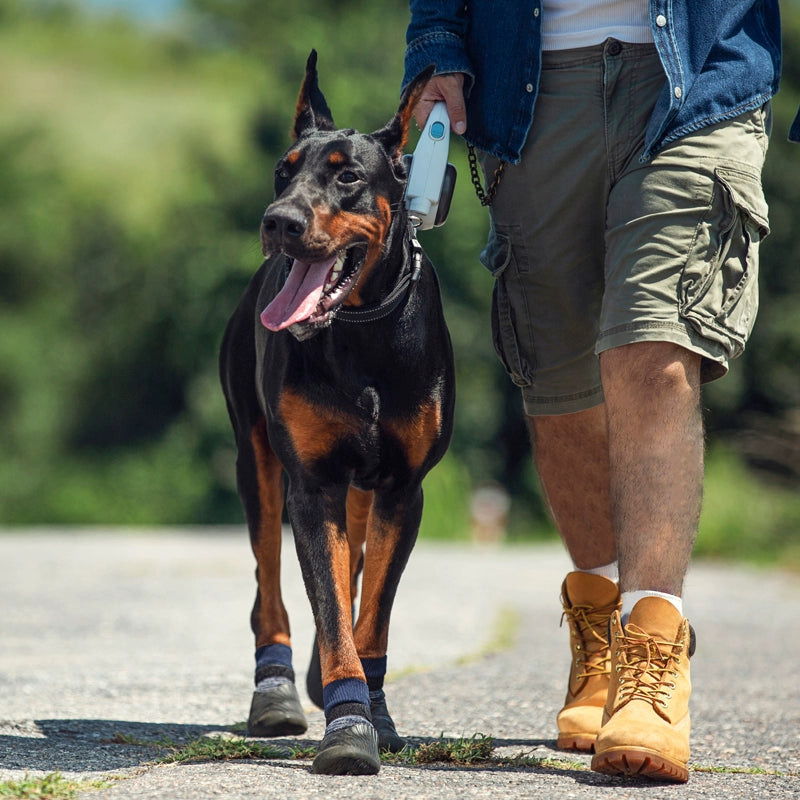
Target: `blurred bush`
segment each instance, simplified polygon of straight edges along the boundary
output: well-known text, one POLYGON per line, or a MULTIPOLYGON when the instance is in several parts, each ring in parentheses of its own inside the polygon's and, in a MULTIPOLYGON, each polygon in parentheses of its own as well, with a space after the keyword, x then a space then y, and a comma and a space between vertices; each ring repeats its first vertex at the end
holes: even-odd
MULTIPOLYGON (((381 127, 395 111, 399 91, 407 11, 406 1, 319 0, 192 0, 178 23, 166 29, 141 28, 119 16, 90 19, 65 2, 0 0, 0 414, 0 523, 216 523, 242 520, 234 485, 232 440, 217 379, 216 352, 226 320, 260 260, 257 230, 261 214, 271 199, 273 163, 286 146, 305 59, 312 46, 319 51, 320 80, 337 122, 367 130, 381 127)), ((460 176, 448 225, 421 235, 440 275, 457 360, 458 396, 455 439, 447 462, 426 482, 426 533, 451 534, 468 529, 470 487, 492 482, 506 486, 513 500, 509 524, 514 537, 549 531, 529 452, 517 391, 505 377, 493 353, 488 328, 491 278, 476 259, 489 226, 471 188, 464 147, 456 141, 450 151, 460 176)), ((800 331, 794 322, 800 300, 800 244, 793 234, 800 201, 800 151, 784 141, 800 96, 800 25, 796 4, 785 8, 787 73, 775 109, 775 132, 765 175, 774 231, 762 249, 762 312, 749 350, 725 380, 708 388, 710 438, 725 442, 731 459, 787 479, 795 490, 800 479, 780 447, 757 454, 742 445, 744 429, 800 432, 792 411, 800 406, 800 331)))

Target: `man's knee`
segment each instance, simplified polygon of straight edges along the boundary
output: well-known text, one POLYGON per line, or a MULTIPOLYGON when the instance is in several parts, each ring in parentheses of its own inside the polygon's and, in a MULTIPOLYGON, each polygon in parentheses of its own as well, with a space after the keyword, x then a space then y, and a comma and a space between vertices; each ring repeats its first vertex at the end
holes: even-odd
POLYGON ((607 350, 600 354, 601 374, 606 395, 617 390, 635 391, 639 389, 657 392, 695 392, 699 391, 701 356, 673 342, 655 341, 629 344, 607 350))

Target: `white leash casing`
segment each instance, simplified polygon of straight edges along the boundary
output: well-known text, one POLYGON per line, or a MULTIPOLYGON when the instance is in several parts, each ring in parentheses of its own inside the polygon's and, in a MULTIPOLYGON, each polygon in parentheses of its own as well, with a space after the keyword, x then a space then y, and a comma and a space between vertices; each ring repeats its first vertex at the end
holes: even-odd
POLYGON ((420 231, 444 224, 448 213, 456 177, 456 168, 448 162, 450 131, 450 122, 445 103, 440 101, 435 104, 429 116, 413 154, 404 156, 410 164, 405 199, 406 208, 412 223, 420 231))

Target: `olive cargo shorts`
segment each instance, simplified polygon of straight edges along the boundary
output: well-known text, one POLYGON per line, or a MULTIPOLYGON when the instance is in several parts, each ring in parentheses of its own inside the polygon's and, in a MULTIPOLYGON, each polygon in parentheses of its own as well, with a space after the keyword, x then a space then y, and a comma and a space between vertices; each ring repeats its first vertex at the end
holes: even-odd
MULTIPOLYGON (((653 45, 619 43, 611 39, 599 46, 545 53, 535 119, 519 165, 506 165, 491 211, 491 232, 480 259, 496 278, 492 306, 492 328, 495 348, 513 382, 521 387, 527 415, 565 414, 585 409, 603 402, 598 354, 606 349, 642 341, 670 341, 702 355, 701 379, 708 382, 727 373, 729 359, 741 354, 753 325, 758 305, 758 242, 768 234, 767 208, 761 185, 761 170, 767 147, 770 122, 770 105, 692 133, 662 148, 646 164, 640 161, 648 120, 666 78, 653 45)), ((483 153, 483 173, 491 175, 499 162, 483 153)))

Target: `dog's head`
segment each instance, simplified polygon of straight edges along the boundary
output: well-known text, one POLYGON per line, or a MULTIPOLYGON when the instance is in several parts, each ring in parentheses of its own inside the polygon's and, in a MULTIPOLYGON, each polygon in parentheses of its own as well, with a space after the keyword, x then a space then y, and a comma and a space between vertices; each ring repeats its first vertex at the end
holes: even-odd
POLYGON ((273 332, 287 328, 298 338, 305 338, 330 324, 341 304, 361 305, 359 292, 381 256, 394 214, 401 208, 407 174, 402 159, 412 112, 434 68, 429 68, 403 92, 397 113, 385 127, 368 135, 349 129, 336 129, 327 103, 318 85, 315 51, 310 52, 305 77, 299 96, 293 130, 295 142, 278 162, 275 172, 275 199, 264 214, 261 227, 262 250, 265 256, 282 253, 292 260, 290 273, 282 290, 261 314, 262 323, 273 332))

